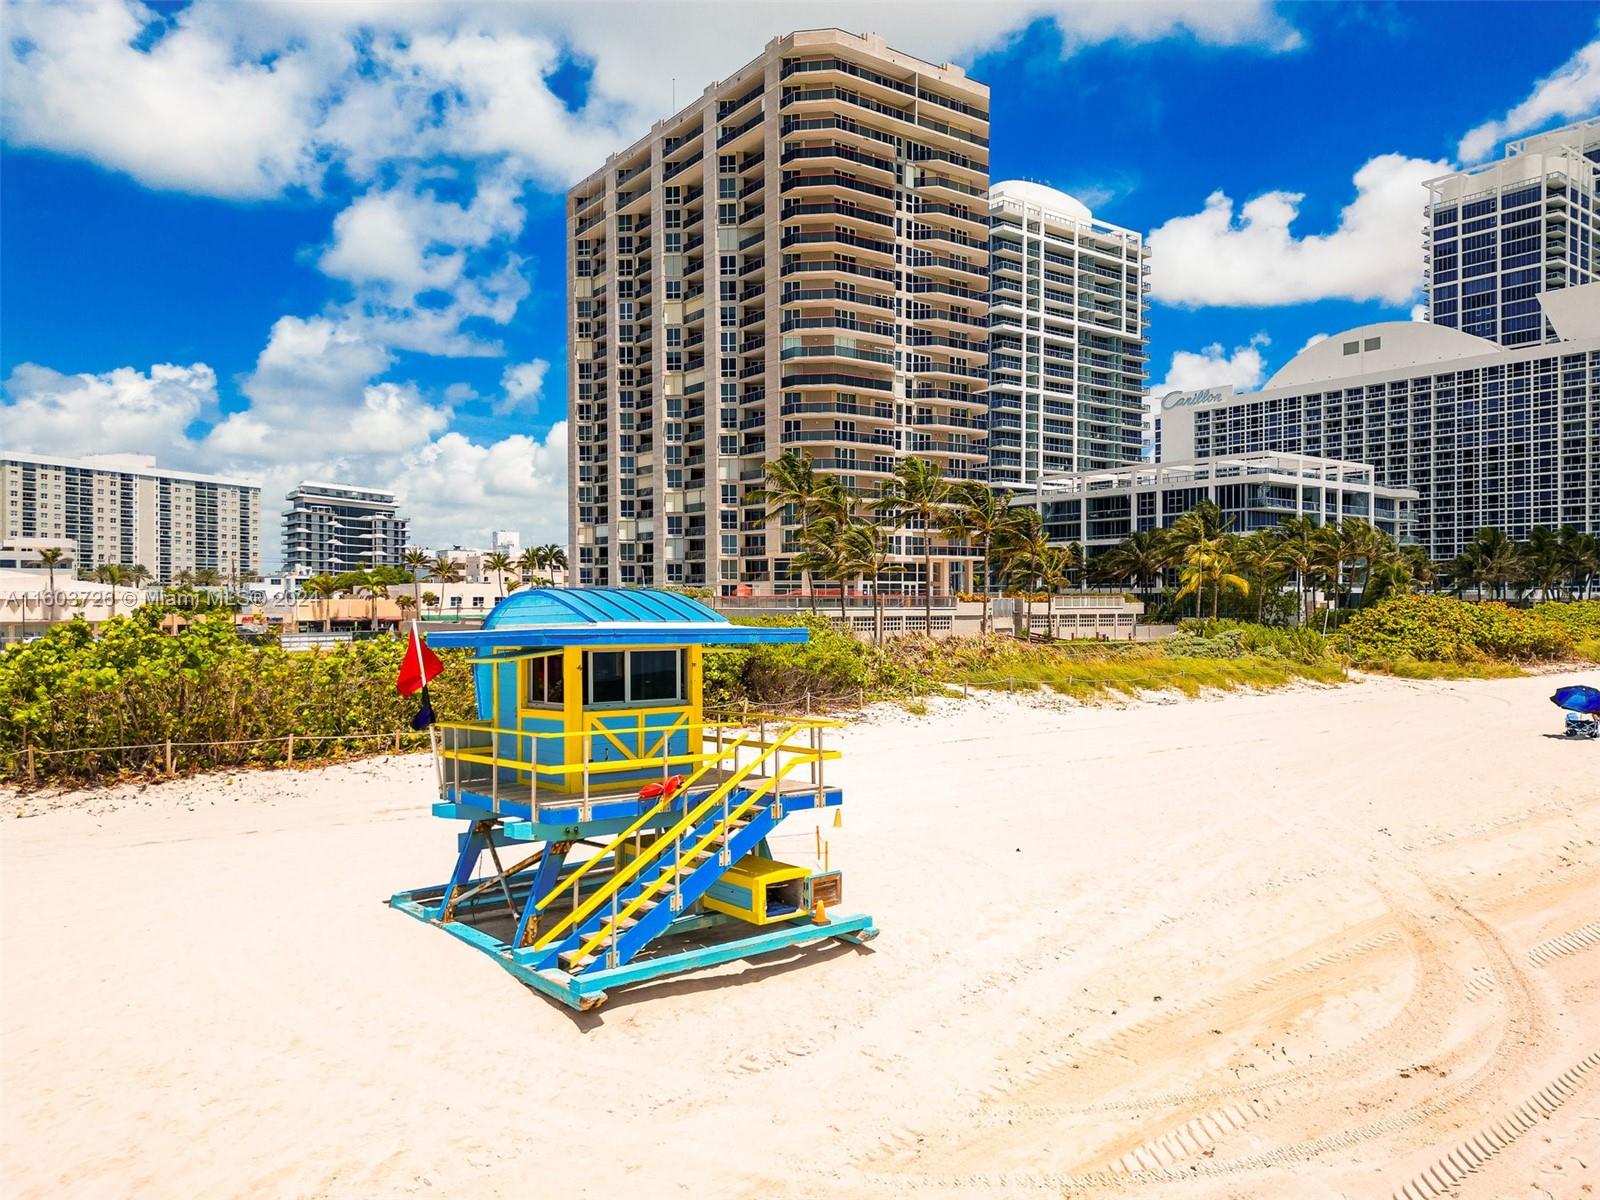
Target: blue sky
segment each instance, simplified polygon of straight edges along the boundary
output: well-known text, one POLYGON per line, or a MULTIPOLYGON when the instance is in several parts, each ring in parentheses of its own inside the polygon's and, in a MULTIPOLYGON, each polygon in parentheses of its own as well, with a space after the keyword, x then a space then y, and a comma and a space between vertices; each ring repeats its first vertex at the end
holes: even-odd
POLYGON ((562 189, 662 115, 790 29, 838 23, 934 61, 956 60, 992 88, 992 176, 1035 178, 1079 195, 1103 218, 1150 234, 1154 251, 1151 386, 1254 385, 1315 336, 1373 320, 1408 319, 1419 298, 1421 178, 1495 152, 1500 141, 1600 110, 1600 36, 1594 6, 1575 4, 1115 4, 1004 0, 991 4, 645 2, 575 5, 197 3, 153 6, 111 3, 7 5, 0 213, 0 445, 55 453, 138 452, 173 466, 239 472, 263 480, 267 514, 302 476, 400 487, 424 542, 483 541, 489 527, 523 527, 525 538, 565 537, 562 189), (714 47, 692 32, 710 20, 725 33, 714 47))

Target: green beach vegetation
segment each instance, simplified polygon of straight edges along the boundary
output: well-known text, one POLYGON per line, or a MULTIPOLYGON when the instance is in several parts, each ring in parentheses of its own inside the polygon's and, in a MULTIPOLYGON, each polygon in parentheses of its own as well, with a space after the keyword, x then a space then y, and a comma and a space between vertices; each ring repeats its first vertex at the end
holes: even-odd
MULTIPOLYGON (((178 747, 175 763, 184 770, 246 765, 277 765, 289 760, 289 736, 297 738, 294 761, 334 758, 392 748, 394 731, 406 729, 417 702, 396 694, 395 683, 406 642, 385 636, 316 651, 288 652, 275 643, 240 636, 231 613, 202 614, 173 634, 160 629, 166 609, 148 606, 106 622, 97 637, 82 619, 59 623, 42 638, 0 651, 0 779, 25 782, 31 758, 35 780, 86 780, 165 771, 168 740, 178 747)), ((439 720, 471 718, 471 673, 459 666, 445 672, 430 690, 439 720)), ((413 748, 425 740, 413 735, 402 740, 413 748)))

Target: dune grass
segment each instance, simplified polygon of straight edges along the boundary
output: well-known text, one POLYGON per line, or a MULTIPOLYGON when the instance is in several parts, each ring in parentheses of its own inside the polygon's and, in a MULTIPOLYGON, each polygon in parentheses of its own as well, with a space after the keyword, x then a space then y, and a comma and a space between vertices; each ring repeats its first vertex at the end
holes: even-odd
POLYGON ((962 683, 994 690, 1035 690, 1046 688, 1075 699, 1084 700, 1169 691, 1193 697, 1208 689, 1226 691, 1242 688, 1271 689, 1298 682, 1339 683, 1346 678, 1343 666, 1333 660, 1306 664, 1281 658, 1249 655, 1232 658, 1171 657, 1156 652, 1144 654, 1123 654, 1113 658, 1076 658, 1069 662, 1039 662, 1009 663, 998 669, 976 669, 962 673, 962 683))
POLYGON ((1498 679, 1519 677, 1525 673, 1516 663, 1490 661, 1465 662, 1425 661, 1408 658, 1365 662, 1360 665, 1361 670, 1405 679, 1434 680, 1498 679))

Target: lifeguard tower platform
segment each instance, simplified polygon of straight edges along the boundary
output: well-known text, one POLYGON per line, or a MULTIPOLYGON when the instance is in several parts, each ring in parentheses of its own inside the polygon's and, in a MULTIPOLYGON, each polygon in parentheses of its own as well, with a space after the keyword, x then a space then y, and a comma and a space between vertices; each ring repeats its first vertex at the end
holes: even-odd
POLYGON ((517 591, 497 604, 479 630, 430 634, 430 646, 471 649, 478 721, 432 726, 439 794, 433 814, 462 824, 453 870, 446 883, 395 894, 389 904, 493 956, 518 979, 576 1009, 592 1009, 616 987, 832 938, 862 943, 877 935, 869 916, 832 913, 842 897, 841 873, 775 861, 767 839, 790 813, 839 806, 843 796, 825 770, 839 755, 824 744, 836 722, 810 717, 714 719, 703 709, 702 666, 704 647, 806 641, 807 629, 739 626, 683 595, 646 589, 542 589, 517 591))

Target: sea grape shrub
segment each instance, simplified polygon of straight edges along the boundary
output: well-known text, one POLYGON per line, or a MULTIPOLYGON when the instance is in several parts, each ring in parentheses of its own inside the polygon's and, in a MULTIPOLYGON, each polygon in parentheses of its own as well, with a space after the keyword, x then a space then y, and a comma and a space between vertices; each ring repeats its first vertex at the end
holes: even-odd
MULTIPOLYGON (((141 611, 105 622, 98 638, 81 619, 58 624, 39 640, 0 651, 0 774, 15 779, 25 773, 26 747, 34 748, 36 777, 83 777, 164 768, 166 740, 179 744, 178 764, 186 768, 281 760, 288 734, 306 739, 296 757, 364 751, 374 746, 351 735, 389 733, 407 726, 417 700, 398 696, 393 687, 406 643, 386 636, 320 651, 288 652, 272 640, 258 642, 239 638, 230 615, 202 616, 172 635, 141 611), (185 743, 241 742, 274 738, 256 746, 204 746, 185 743), (89 751, 84 748, 142 746, 141 750, 89 751)), ((473 717, 471 673, 459 652, 443 652, 446 670, 431 686, 435 712, 441 721, 473 717)))
POLYGON ((1185 658, 1232 659, 1242 657, 1246 652, 1243 635, 1240 630, 1230 628, 1208 635, 1200 632, 1183 629, 1163 640, 1163 648, 1170 657, 1185 658))
POLYGON ((1414 595, 1385 600, 1352 616, 1342 628, 1352 660, 1357 663, 1379 663, 1406 659, 1423 662, 1546 661, 1569 657, 1575 649, 1572 636, 1564 627, 1539 615, 1496 603, 1468 603, 1451 597, 1414 595))
POLYGON ((1600 600, 1582 601, 1548 601, 1534 605, 1530 611, 1535 617, 1561 625, 1577 641, 1600 639, 1600 600))

